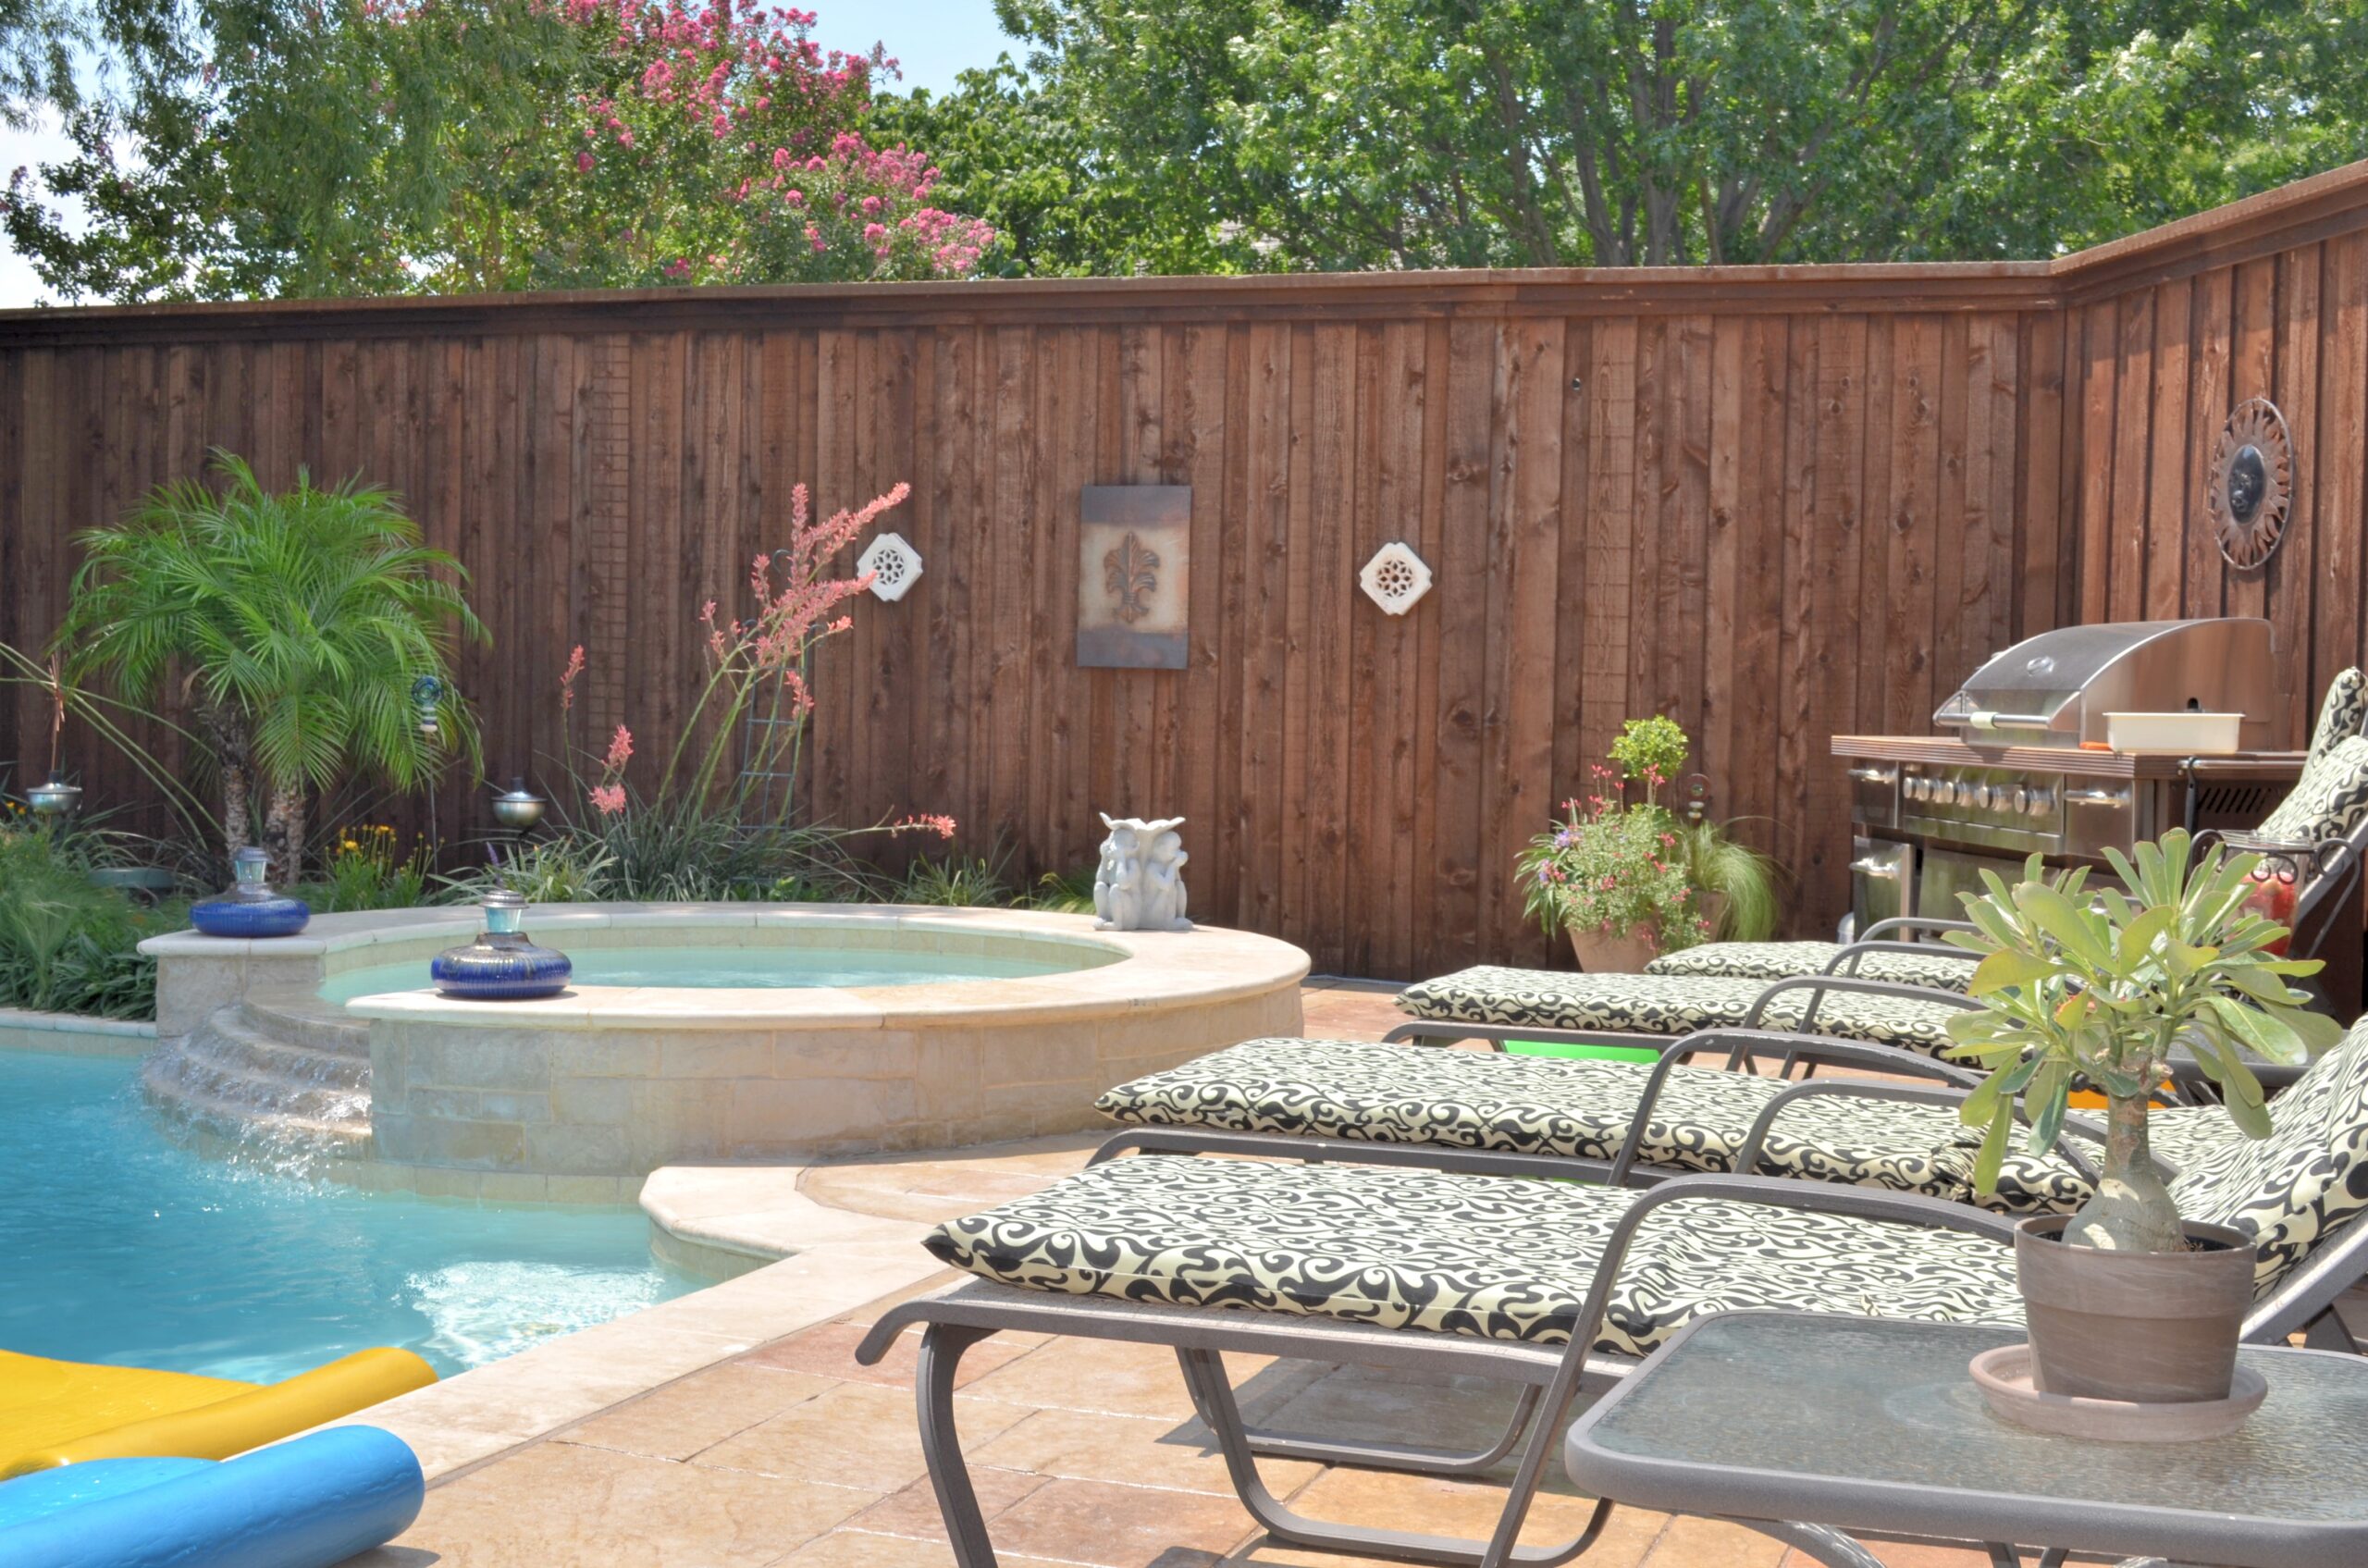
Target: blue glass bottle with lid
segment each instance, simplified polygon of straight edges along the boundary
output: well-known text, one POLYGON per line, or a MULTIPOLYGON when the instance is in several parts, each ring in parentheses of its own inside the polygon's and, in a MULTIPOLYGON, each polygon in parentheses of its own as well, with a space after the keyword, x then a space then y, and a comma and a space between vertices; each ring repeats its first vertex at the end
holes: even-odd
POLYGON ((445 996, 471 1000, 525 1000, 555 995, 565 988, 572 974, 572 962, 561 953, 534 944, 522 930, 527 900, 515 891, 501 889, 487 894, 481 902, 486 927, 473 943, 446 950, 431 960, 431 977, 438 992, 445 996))
POLYGON ((312 911, 303 900, 275 893, 267 882, 268 859, 264 850, 250 845, 233 854, 234 886, 216 897, 192 904, 189 916, 196 931, 209 936, 240 939, 275 938, 294 935, 306 927, 312 911))

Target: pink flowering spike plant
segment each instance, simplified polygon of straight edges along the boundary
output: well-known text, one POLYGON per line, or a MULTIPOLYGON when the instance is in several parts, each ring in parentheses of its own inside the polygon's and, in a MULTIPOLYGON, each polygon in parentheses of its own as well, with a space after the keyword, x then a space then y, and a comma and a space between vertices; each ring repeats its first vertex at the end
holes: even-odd
POLYGON ((902 482, 865 504, 814 522, 809 493, 802 484, 792 489, 788 547, 753 561, 747 583, 752 603, 746 618, 722 623, 711 603, 700 614, 708 633, 709 679, 684 728, 660 783, 661 794, 680 786, 703 798, 710 796, 728 755, 738 743, 752 713, 767 722, 753 728, 755 753, 745 760, 743 772, 795 773, 814 700, 807 677, 807 662, 818 643, 852 626, 844 606, 870 587, 870 575, 835 576, 833 563, 887 512, 907 500, 911 487, 902 482))
POLYGON ((870 575, 841 575, 845 556, 910 490, 902 483, 862 505, 817 520, 805 486, 791 493, 785 546, 752 560, 746 576, 747 609, 728 618, 715 599, 701 604, 695 622, 708 660, 707 680, 670 747, 617 722, 605 739, 580 740, 574 729, 577 689, 589 662, 578 648, 561 674, 560 696, 571 783, 548 839, 487 874, 505 885, 561 890, 570 897, 698 899, 758 896, 811 896, 817 888, 877 895, 888 884, 850 848, 862 836, 927 833, 950 842, 958 831, 954 818, 937 812, 889 813, 867 826, 849 828, 793 823, 796 772, 816 700, 808 664, 818 644, 851 627, 850 603, 869 588, 870 575))

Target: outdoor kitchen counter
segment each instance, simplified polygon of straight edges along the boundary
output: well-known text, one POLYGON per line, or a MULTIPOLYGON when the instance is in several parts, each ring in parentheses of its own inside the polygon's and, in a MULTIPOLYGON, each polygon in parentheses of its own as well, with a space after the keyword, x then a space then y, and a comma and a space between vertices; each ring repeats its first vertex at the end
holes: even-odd
MULTIPOLYGON (((1893 735, 1834 735, 1830 746, 1832 755, 1852 759, 1942 766, 2036 771, 2102 778, 2179 779, 2189 759, 2179 756, 2134 754, 2057 747, 1978 747, 1949 737, 1907 737, 1893 735)), ((2197 778, 2225 781, 2282 781, 2300 777, 2305 754, 2298 751, 2239 752, 2195 759, 2197 778)))

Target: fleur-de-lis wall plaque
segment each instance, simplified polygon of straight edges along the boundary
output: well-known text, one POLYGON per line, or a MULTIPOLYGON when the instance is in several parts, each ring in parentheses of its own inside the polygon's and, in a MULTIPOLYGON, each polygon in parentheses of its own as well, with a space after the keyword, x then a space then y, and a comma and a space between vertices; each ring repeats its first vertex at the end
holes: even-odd
POLYGON ((1159 555, 1142 545, 1139 535, 1130 529, 1118 546, 1107 552, 1104 559, 1107 589, 1117 600, 1115 612, 1120 621, 1131 626, 1151 612, 1147 599, 1157 587, 1157 574, 1161 562, 1159 555))
POLYGON ((1179 486, 1100 486, 1082 488, 1079 508, 1078 662, 1090 667, 1181 669, 1187 665, 1191 488, 1179 486))

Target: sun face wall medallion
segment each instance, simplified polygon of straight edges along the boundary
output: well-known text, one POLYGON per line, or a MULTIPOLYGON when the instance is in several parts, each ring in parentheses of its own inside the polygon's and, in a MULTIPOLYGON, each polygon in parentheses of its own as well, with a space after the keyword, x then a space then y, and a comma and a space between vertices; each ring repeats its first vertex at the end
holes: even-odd
POLYGON ((2226 420, 2212 451, 2207 486, 2207 512, 2220 551, 2230 564, 2243 570, 2261 567, 2276 551, 2283 537, 2294 488, 2294 455, 2287 424, 2276 405, 2256 397, 2240 403, 2226 420))

